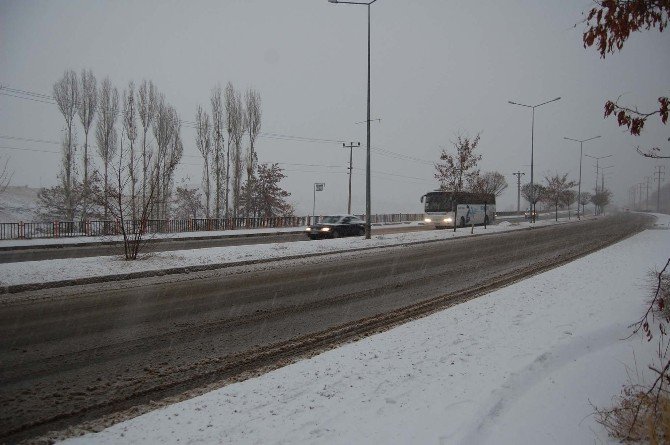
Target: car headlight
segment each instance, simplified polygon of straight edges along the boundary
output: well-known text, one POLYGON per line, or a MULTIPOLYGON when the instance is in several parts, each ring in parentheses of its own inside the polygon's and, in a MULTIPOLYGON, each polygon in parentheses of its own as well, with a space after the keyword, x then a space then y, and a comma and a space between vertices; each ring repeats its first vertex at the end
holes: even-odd
POLYGON ((446 218, 442 221, 447 222, 451 222, 452 220, 452 218, 446 218))
POLYGON ((308 226, 305 230, 309 232, 310 230, 311 232, 311 228, 309 227, 308 226))
POLYGON ((324 232, 329 232, 330 230, 330 228, 328 227, 325 227, 321 228, 321 231, 324 232))
POLYGON ((429 223, 433 221, 429 218, 425 218, 424 221, 424 222, 429 223))

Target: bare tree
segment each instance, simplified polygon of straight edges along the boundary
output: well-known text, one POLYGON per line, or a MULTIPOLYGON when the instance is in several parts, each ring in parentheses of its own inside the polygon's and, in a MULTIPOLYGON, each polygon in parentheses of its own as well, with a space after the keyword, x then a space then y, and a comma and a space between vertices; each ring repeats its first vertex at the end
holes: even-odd
POLYGON ((170 210, 168 203, 171 199, 174 180, 174 172, 180 161, 183 155, 183 143, 181 137, 181 123, 176 111, 173 107, 170 107, 171 113, 171 121, 173 126, 172 137, 168 146, 168 150, 163 157, 163 188, 162 192, 164 201, 164 218, 168 218, 170 210))
POLYGON ((152 128, 154 136, 156 140, 157 147, 155 159, 155 167, 153 174, 157 176, 157 189, 154 212, 158 220, 167 217, 169 209, 168 207, 169 197, 174 170, 179 162, 183 153, 183 147, 180 135, 180 123, 175 109, 166 102, 163 94, 158 94, 156 104, 156 113, 152 128))
POLYGON ((440 183, 440 187, 444 190, 452 190, 458 192, 463 191, 464 178, 467 182, 479 174, 479 170, 476 170, 477 163, 482 159, 481 155, 475 155, 474 152, 478 146, 480 140, 480 136, 478 133, 474 139, 458 135, 455 141, 451 142, 456 151, 456 156, 443 149, 439 159, 444 162, 435 164, 436 172, 435 177, 440 183))
MULTIPOLYGON (((261 118, 262 112, 260 94, 256 91, 252 89, 248 89, 245 93, 245 100, 244 121, 249 140, 249 149, 246 158, 247 181, 251 181, 253 175, 255 170, 255 164, 257 157, 255 153, 255 141, 261 129, 261 118)), ((248 217, 253 211, 252 208, 247 208, 245 213, 248 217)), ((246 188, 251 191, 251 186, 246 188)))
POLYGON ((558 207, 565 204, 568 198, 567 194, 571 191, 572 188, 576 186, 576 182, 567 179, 568 174, 567 173, 563 175, 556 174, 551 177, 545 177, 546 186, 541 200, 552 205, 555 210, 555 219, 557 222, 558 216, 558 207))
POLYGON ((137 175, 136 167, 137 163, 137 159, 134 146, 135 139, 137 138, 136 109, 135 101, 134 82, 130 81, 127 89, 124 93, 123 104, 123 127, 130 144, 127 162, 128 162, 128 168, 131 197, 131 213, 134 221, 137 217, 137 203, 136 199, 137 175))
POLYGON ((595 205, 596 209, 596 214, 600 214, 600 213, 604 212, 604 208, 609 204, 612 194, 611 191, 605 188, 601 188, 603 189, 598 189, 595 193, 591 198, 591 202, 595 205))
MULTIPOLYGON (((119 223, 118 227, 123 237, 124 256, 126 260, 135 260, 144 244, 148 221, 159 186, 158 182, 159 176, 152 171, 149 172, 146 189, 142 191, 146 200, 140 200, 140 191, 136 188, 131 187, 132 177, 130 171, 132 162, 127 159, 130 155, 130 148, 121 146, 118 158, 111 167, 116 180, 114 185, 110 185, 107 192, 111 198, 108 207, 109 212, 119 223), (136 209, 136 217, 131 217, 133 203, 142 203, 136 209)), ((151 154, 148 160, 151 166, 151 154)), ((157 168, 154 163, 152 169, 157 168)))
MULTIPOLYGON (((521 188, 521 194, 524 199, 530 203, 531 207, 531 212, 533 212, 537 203, 543 199, 545 191, 545 187, 539 184, 534 184, 526 183, 521 188)), ((535 221, 535 215, 530 215, 533 222, 535 221)))
MULTIPOLYGON (((227 194, 227 185, 228 179, 224 164, 224 140, 223 136, 224 128, 224 118, 223 114, 224 106, 222 102, 222 91, 220 85, 212 90, 211 102, 212 110, 212 134, 214 142, 213 151, 213 165, 215 181, 215 216, 218 220, 221 216, 221 200, 223 192, 223 182, 225 178, 226 184, 225 188, 227 194)), ((227 195, 224 205, 227 210, 227 195)))
POLYGON ((157 93, 155 100, 155 114, 152 126, 153 135, 156 141, 156 155, 154 161, 155 165, 152 174, 156 176, 151 181, 157 183, 155 205, 152 212, 155 219, 161 219, 163 211, 161 207, 162 176, 161 172, 163 160, 168 149, 168 146, 172 138, 173 126, 171 120, 171 114, 169 108, 162 93, 157 93))
MULTIPOLYGON (((453 191, 455 196, 463 190, 464 179, 470 182, 479 175, 479 170, 476 169, 477 163, 482 159, 481 155, 474 154, 480 140, 480 134, 477 134, 473 140, 466 136, 457 135, 456 141, 451 142, 456 151, 456 156, 443 149, 439 159, 444 162, 435 164, 436 171, 435 177, 440 183, 440 189, 453 191)), ((457 221, 457 207, 454 203, 453 207, 454 215, 454 221, 457 221)), ((456 229, 456 224, 454 224, 454 232, 456 229)))
POLYGON ((90 180, 89 175, 90 163, 88 139, 90 128, 94 119, 97 108, 98 96, 97 81, 91 70, 84 69, 81 73, 80 82, 80 99, 78 105, 78 115, 84 130, 85 135, 83 161, 83 187, 81 200, 82 208, 82 213, 81 218, 85 220, 88 216, 90 200, 90 180))
POLYGON ((252 183, 254 187, 252 198, 254 202, 253 207, 258 209, 259 215, 263 217, 290 216, 293 210, 291 206, 286 200, 291 194, 284 190, 279 184, 286 176, 281 168, 276 164, 258 164, 257 169, 256 177, 252 177, 252 183))
POLYGON ((149 161, 151 154, 147 148, 147 134, 153 123, 156 111, 156 91, 152 82, 143 80, 138 91, 138 112, 143 131, 142 144, 142 205, 144 206, 146 199, 146 193, 147 181, 150 176, 149 169, 149 161))
POLYGON ((579 196, 577 196, 578 205, 582 205, 582 214, 584 214, 584 209, 585 205, 589 203, 591 200, 592 196, 590 193, 586 192, 582 192, 579 196))
POLYGON ((199 212, 204 211, 202 204, 202 197, 197 188, 189 188, 186 184, 176 187, 174 202, 175 206, 175 217, 179 219, 197 219, 199 212))
POLYGON ((242 140, 246 131, 244 115, 244 107, 242 102, 240 93, 234 94, 234 105, 230 113, 233 117, 229 119, 233 122, 231 133, 234 146, 234 150, 232 158, 233 170, 232 176, 233 198, 232 208, 234 217, 237 217, 240 209, 240 197, 242 182, 243 167, 242 146, 242 140))
POLYGON ((61 79, 56 82, 53 87, 53 95, 59 109, 65 120, 67 132, 63 142, 63 159, 62 163, 63 187, 67 207, 66 216, 68 220, 74 220, 74 208, 75 204, 73 194, 75 178, 75 169, 74 158, 75 144, 73 138, 73 127, 74 119, 79 103, 79 86, 76 73, 72 70, 67 70, 61 79))
POLYGON ((501 195, 504 190, 507 189, 508 185, 507 181, 504 175, 499 172, 493 171, 491 172, 486 172, 483 174, 472 177, 468 182, 469 189, 473 192, 483 194, 490 194, 497 197, 501 195))
POLYGON ((567 190, 564 194, 564 195, 562 203, 563 205, 567 206, 569 220, 571 217, 571 205, 576 202, 577 196, 577 192, 573 190, 567 190))
POLYGON ((226 218, 229 218, 230 202, 229 204, 230 186, 230 175, 231 153, 231 147, 233 131, 237 127, 236 120, 238 117, 236 111, 235 91, 233 85, 229 82, 228 82, 225 89, 224 96, 224 101, 226 112, 226 124, 228 135, 228 140, 226 158, 226 177, 224 206, 226 218))
MULTIPOLYGON (((211 217, 210 209, 211 195, 210 166, 210 159, 212 154, 211 137, 211 133, 209 115, 205 112, 201 106, 198 106, 196 117, 196 145, 203 158, 203 172, 202 181, 205 203, 205 209, 206 219, 211 217)), ((217 159, 215 157, 215 169, 217 159)))
POLYGON ((9 185, 10 182, 13 176, 13 171, 8 170, 9 158, 8 156, 2 163, 2 157, 0 157, 0 163, 3 167, 0 167, 0 195, 4 193, 9 185))
POLYGON ((117 117, 119 113, 119 95, 117 89, 113 87, 109 78, 105 78, 101 85, 99 93, 99 109, 96 130, 96 139, 98 152, 103 162, 103 168, 104 172, 102 189, 103 197, 102 204, 104 207, 104 218, 108 219, 109 197, 109 166, 117 151, 118 137, 115 126, 117 117))

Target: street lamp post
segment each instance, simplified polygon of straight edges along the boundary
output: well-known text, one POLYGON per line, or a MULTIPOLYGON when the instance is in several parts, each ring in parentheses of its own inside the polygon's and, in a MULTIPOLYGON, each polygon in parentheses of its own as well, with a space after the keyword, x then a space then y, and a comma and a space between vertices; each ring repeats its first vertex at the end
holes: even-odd
MULTIPOLYGON (((511 104, 533 109, 532 110, 531 139, 531 178, 530 176, 531 184, 531 191, 533 194, 533 201, 537 200, 535 196, 534 177, 534 117, 535 109, 541 106, 561 99, 561 96, 556 98, 536 105, 531 105, 523 104, 511 101, 507 101, 511 104)), ((531 203, 531 220, 534 224, 535 220, 535 203, 531 203)))
MULTIPOLYGON (((578 194, 578 202, 581 198, 581 193, 582 171, 582 165, 583 147, 583 143, 591 140, 596 139, 602 137, 600 135, 584 140, 578 140, 566 137, 564 139, 581 143, 580 144, 580 156, 579 171, 578 194)), ((578 204, 577 215, 580 221, 580 213, 579 204, 578 204)))
POLYGON ((328 0, 330 3, 341 4, 362 5, 367 6, 368 30, 368 56, 367 60, 368 64, 367 77, 367 137, 366 164, 366 209, 365 232, 365 239, 371 239, 371 171, 370 166, 371 130, 370 125, 371 121, 370 78, 370 17, 371 5, 377 0, 373 0, 366 2, 361 2, 334 0, 328 0))

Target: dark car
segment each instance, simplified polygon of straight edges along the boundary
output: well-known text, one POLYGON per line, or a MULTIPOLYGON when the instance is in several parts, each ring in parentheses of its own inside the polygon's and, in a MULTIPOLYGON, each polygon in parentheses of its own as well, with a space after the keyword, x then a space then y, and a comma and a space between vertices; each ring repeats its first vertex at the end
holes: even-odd
POLYGON ((533 217, 535 217, 535 219, 538 219, 538 215, 536 211, 532 211, 531 208, 528 208, 524 213, 524 218, 526 219, 530 219, 533 217))
POLYGON ((306 227, 306 235, 311 239, 324 238, 335 238, 347 236, 361 236, 365 234, 365 225, 364 221, 353 215, 335 215, 324 217, 319 223, 306 227))

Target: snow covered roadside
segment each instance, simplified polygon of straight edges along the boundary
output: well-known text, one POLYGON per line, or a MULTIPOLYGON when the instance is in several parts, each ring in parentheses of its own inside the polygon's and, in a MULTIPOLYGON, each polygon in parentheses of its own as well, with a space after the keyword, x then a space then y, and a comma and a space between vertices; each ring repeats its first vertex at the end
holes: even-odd
MULTIPOLYGON (((157 241, 177 239, 195 239, 224 238, 240 236, 245 236, 272 235, 286 233, 299 233, 304 231, 306 226, 299 227, 267 228, 243 229, 212 231, 201 231, 169 233, 148 234, 145 239, 153 241, 157 241)), ((108 236, 44 238, 0 240, 0 249, 7 248, 19 248, 44 247, 68 245, 106 244, 123 242, 123 237, 120 235, 108 236)), ((373 228, 391 226, 412 226, 414 227, 425 224, 422 222, 402 222, 400 223, 378 223, 372 224, 373 228)))
MULTIPOLYGON (((609 442, 606 434, 592 417, 592 405, 607 406, 627 380, 627 373, 645 369, 656 345, 637 338, 621 340, 631 333, 628 327, 643 312, 646 299, 646 274, 664 263, 670 253, 670 230, 648 230, 622 242, 568 264, 455 307, 248 380, 146 414, 96 433, 65 441, 69 444, 161 443, 166 444, 227 443, 487 443, 506 444, 529 443, 585 444, 609 442)), ((659 228, 669 228, 670 216, 658 221, 659 228)))
MULTIPOLYGON (((112 256, 9 263, 0 264, 0 286, 12 286, 54 282, 137 273, 144 273, 199 266, 222 265, 257 262, 289 257, 300 257, 310 255, 392 246, 446 239, 457 237, 470 236, 470 228, 463 228, 456 231, 448 230, 400 233, 374 236, 368 241, 363 241, 358 237, 327 240, 233 246, 163 252, 154 253, 138 261, 125 261, 119 256, 112 256)), ((473 234, 477 235, 529 228, 530 222, 515 223, 504 222, 485 228, 477 226, 473 234)), ((553 220, 535 222, 535 227, 557 224, 553 220)), ((574 219, 559 219, 558 224, 578 221, 574 219)))
MULTIPOLYGON (((243 229, 215 231, 184 232, 178 233, 150 234, 145 238, 151 240, 192 239, 192 238, 199 239, 241 236, 270 235, 284 233, 290 233, 303 231, 306 227, 288 227, 285 228, 243 229)), ((0 248, 16 248, 41 246, 48 247, 56 245, 80 245, 123 242, 123 236, 72 237, 48 238, 21 239, 11 240, 0 240, 0 248)))

